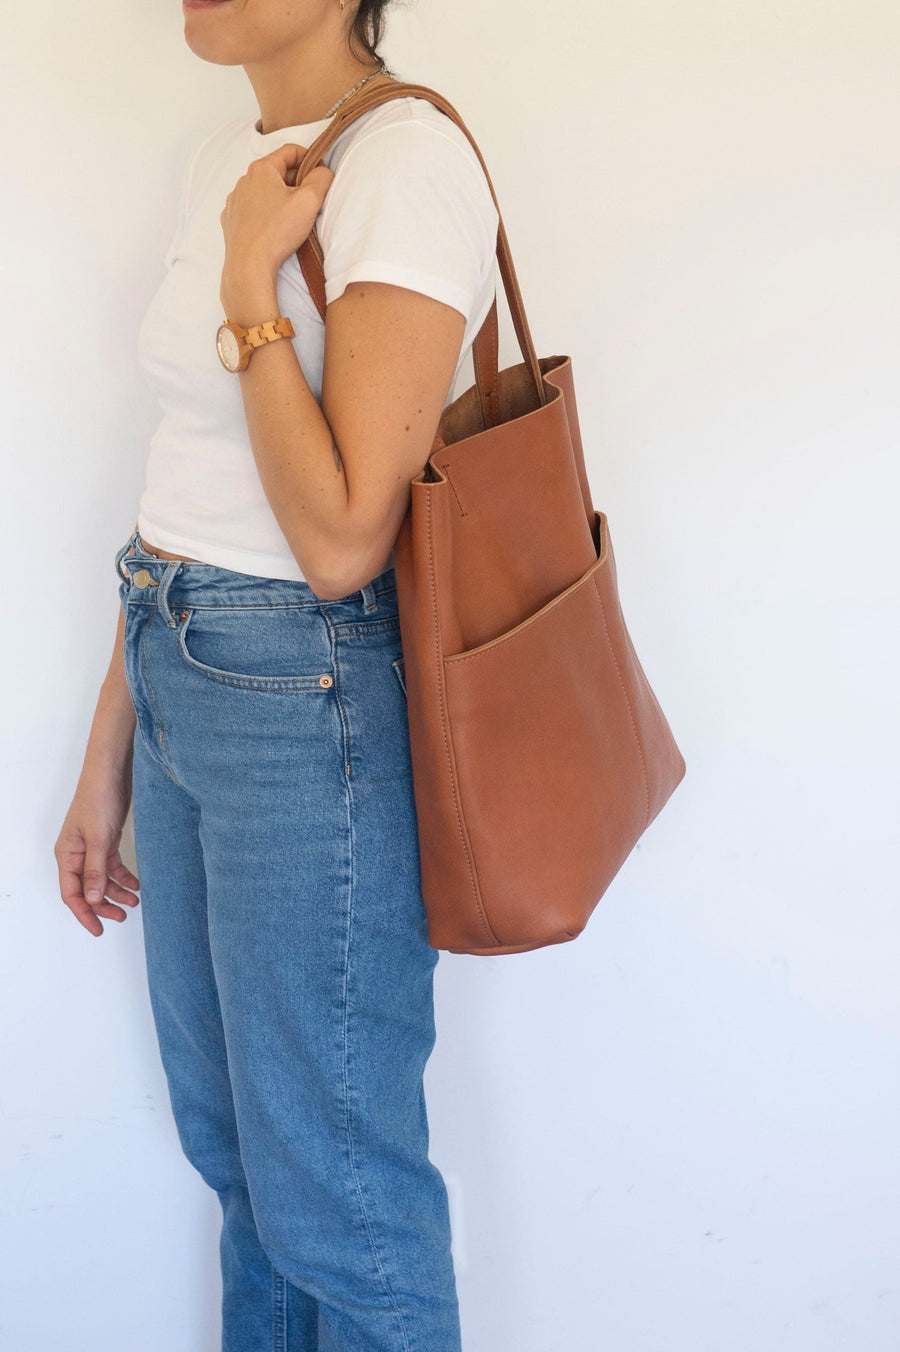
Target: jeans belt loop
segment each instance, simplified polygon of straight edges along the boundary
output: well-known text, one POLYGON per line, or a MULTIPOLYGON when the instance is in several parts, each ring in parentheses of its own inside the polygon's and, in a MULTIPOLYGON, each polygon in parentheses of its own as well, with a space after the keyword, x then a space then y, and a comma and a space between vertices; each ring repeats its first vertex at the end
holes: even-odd
POLYGON ((177 623, 168 604, 168 593, 173 581, 183 564, 177 560, 169 560, 166 564, 156 595, 158 609, 163 618, 170 627, 177 627, 177 623))
POLYGON ((369 613, 377 609, 377 602, 374 587, 371 582, 360 589, 366 613, 369 613))

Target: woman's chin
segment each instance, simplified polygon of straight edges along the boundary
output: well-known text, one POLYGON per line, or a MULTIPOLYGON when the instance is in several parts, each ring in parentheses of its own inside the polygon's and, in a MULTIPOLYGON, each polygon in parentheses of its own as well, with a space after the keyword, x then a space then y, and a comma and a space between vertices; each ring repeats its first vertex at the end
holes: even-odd
POLYGON ((246 54, 237 50, 240 46, 234 26, 227 21, 231 16, 221 12, 235 9, 236 0, 183 0, 184 35, 187 45, 196 56, 211 63, 225 65, 239 65, 246 59, 246 54))

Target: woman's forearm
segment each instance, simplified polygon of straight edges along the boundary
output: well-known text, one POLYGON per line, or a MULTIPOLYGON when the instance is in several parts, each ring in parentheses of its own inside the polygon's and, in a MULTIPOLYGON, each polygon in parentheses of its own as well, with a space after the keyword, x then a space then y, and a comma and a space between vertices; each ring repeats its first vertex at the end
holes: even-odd
MULTIPOLYGON (((341 594, 342 579, 334 575, 334 561, 341 559, 345 568, 356 569, 362 532, 351 524, 350 497, 345 470, 330 427, 306 379, 291 342, 279 341, 259 347, 239 377, 249 437, 264 491, 281 528, 311 586, 325 594, 331 587, 341 594)), ((247 327, 278 315, 277 291, 273 282, 233 288, 228 301, 228 318, 247 327)))
POLYGON ((130 776, 133 750, 133 738, 136 720, 134 707, 126 681, 124 663, 124 616, 120 607, 115 643, 107 674, 102 684, 86 749, 82 778, 94 770, 111 771, 126 777, 130 776))

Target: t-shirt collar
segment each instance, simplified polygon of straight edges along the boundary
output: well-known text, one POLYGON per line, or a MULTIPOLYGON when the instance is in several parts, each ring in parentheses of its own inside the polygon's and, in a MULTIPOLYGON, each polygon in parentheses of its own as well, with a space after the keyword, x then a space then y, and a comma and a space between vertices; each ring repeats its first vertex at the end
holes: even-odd
POLYGON ((265 134, 258 130, 260 119, 259 115, 254 115, 249 120, 248 136, 252 157, 257 158, 265 155, 285 144, 294 143, 309 147, 313 142, 332 122, 332 117, 322 118, 312 122, 284 127, 265 134))

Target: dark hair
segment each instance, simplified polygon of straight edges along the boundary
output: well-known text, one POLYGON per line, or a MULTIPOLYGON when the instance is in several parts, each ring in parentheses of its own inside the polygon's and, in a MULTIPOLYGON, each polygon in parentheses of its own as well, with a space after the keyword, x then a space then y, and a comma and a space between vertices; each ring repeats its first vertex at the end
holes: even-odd
POLYGON ((358 8, 349 30, 348 38, 351 51, 356 43, 360 46, 363 59, 369 58, 380 63, 382 59, 376 48, 383 38, 385 23, 385 11, 392 0, 359 0, 358 8))

